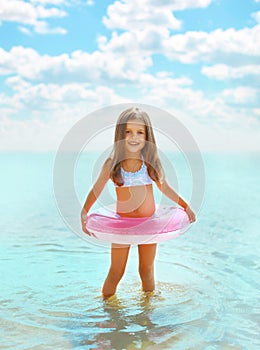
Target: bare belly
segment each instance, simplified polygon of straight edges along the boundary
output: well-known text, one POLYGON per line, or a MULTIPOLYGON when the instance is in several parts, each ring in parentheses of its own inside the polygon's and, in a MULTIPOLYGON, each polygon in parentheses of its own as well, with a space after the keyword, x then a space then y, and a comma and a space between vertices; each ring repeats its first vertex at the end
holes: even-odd
POLYGON ((148 185, 139 186, 123 187, 116 187, 117 199, 117 212, 120 216, 129 217, 149 217, 153 215, 155 211, 155 206, 152 184, 148 185))

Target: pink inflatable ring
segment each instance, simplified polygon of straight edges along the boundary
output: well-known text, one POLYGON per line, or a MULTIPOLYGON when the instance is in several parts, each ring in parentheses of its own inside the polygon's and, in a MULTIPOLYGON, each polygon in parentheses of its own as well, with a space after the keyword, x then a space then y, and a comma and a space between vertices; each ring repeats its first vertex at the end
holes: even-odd
POLYGON ((99 240, 119 244, 130 244, 132 245, 157 243, 173 239, 179 236, 185 232, 191 224, 186 213, 182 208, 171 206, 158 206, 158 207, 154 215, 150 217, 140 218, 132 218, 119 216, 118 214, 111 210, 101 208, 97 211, 92 213, 87 217, 86 228, 91 236, 92 236, 99 240))

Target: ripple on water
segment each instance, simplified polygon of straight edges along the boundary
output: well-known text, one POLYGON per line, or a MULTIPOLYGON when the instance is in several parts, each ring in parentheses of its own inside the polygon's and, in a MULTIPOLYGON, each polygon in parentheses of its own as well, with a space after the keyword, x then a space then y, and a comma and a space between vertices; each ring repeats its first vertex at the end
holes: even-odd
MULTIPOLYGON (((165 349, 170 348, 179 341, 185 341, 185 337, 189 338, 188 330, 205 324, 204 318, 209 316, 209 310, 206 308, 199 308, 194 299, 194 290, 190 291, 190 286, 186 286, 167 283, 158 283, 158 292, 147 294, 138 291, 139 285, 132 285, 129 289, 125 290, 121 288, 122 297, 118 298, 114 296, 105 302, 103 306, 103 311, 106 316, 105 320, 97 325, 98 329, 97 333, 93 332, 91 336, 82 343, 90 345, 99 344, 100 348, 107 346, 108 349, 120 348, 118 344, 121 344, 122 348, 128 348, 135 343, 136 349, 153 346, 157 349, 165 349), (130 295, 129 290, 133 291, 130 295)), ((214 309, 210 312, 214 315, 214 309)))
MULTIPOLYGON (((51 301, 39 301, 37 309, 34 304, 29 312, 25 313, 22 307, 9 313, 9 318, 1 320, 2 328, 8 330, 8 338, 5 344, 12 344, 13 348, 19 348, 20 344, 26 344, 39 349, 44 339, 45 349, 56 344, 56 348, 71 349, 84 346, 84 349, 152 349, 160 350, 175 349, 205 349, 209 346, 213 346, 214 342, 222 344, 222 348, 216 347, 216 349, 226 349, 234 340, 236 336, 231 329, 227 332, 220 321, 225 313, 221 304, 221 298, 217 299, 218 293, 209 297, 208 292, 203 286, 192 284, 181 284, 166 282, 158 282, 156 293, 141 293, 139 283, 126 283, 119 286, 118 294, 105 301, 99 296, 99 291, 93 288, 84 289, 80 287, 77 294, 56 295, 51 301), (19 339, 19 343, 14 344, 11 335, 15 340, 19 339), (19 332, 23 334, 18 337, 19 332)), ((245 327, 245 332, 241 332, 239 336, 240 341, 244 341, 251 334, 247 333, 245 327)), ((13 303, 8 304, 9 299, 5 299, 7 308, 11 309, 13 303)), ((28 290, 24 297, 30 296, 30 290, 28 290)), ((240 349, 234 344, 234 349, 240 349)))
MULTIPOLYGON (((153 349, 158 350, 177 349, 246 349, 239 344, 248 344, 250 338, 253 350, 257 341, 257 317, 254 311, 256 300, 254 293, 256 289, 257 264, 255 255, 244 257, 238 255, 231 257, 226 253, 209 248, 205 253, 202 246, 198 246, 195 254, 191 254, 193 247, 187 244, 183 250, 175 251, 174 262, 164 253, 158 263, 159 276, 167 281, 172 280, 177 282, 157 282, 156 292, 148 294, 140 292, 140 284, 128 282, 120 284, 117 295, 104 302, 99 296, 100 290, 86 286, 85 280, 86 276, 76 274, 75 267, 71 268, 62 261, 55 265, 56 277, 65 274, 65 278, 57 279, 53 285, 49 285, 49 278, 46 279, 47 290, 42 292, 40 287, 30 279, 31 289, 21 286, 15 293, 15 303, 7 293, 4 299, 1 328, 8 333, 4 346, 12 348, 27 347, 40 349, 43 343, 44 349, 53 348, 73 349, 80 347, 87 349, 153 349), (75 280, 70 281, 72 271, 75 280), (80 278, 75 285, 76 276, 80 278), (247 274, 249 268, 252 274, 247 274)), ((51 252, 47 257, 76 255, 83 257, 89 249, 81 245, 68 246, 50 242, 40 243, 33 242, 34 256, 26 255, 26 259, 32 264, 34 260, 39 263, 40 252, 51 252)), ((44 263, 42 271, 46 271, 44 263)), ((90 281, 89 285, 95 285, 90 281)))

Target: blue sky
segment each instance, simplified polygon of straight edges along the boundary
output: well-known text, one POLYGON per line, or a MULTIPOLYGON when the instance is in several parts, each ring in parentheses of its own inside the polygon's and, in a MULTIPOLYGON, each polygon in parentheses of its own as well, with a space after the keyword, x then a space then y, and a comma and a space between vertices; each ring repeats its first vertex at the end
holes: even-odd
POLYGON ((56 150, 64 135, 74 124, 88 113, 113 104, 128 102, 150 104, 168 111, 180 119, 193 135, 202 151, 221 151, 226 152, 259 151, 260 127, 259 83, 260 69, 260 0, 241 1, 229 0, 121 0, 114 1, 60 0, 0 0, 0 102, 0 150, 36 150, 43 151, 56 150))

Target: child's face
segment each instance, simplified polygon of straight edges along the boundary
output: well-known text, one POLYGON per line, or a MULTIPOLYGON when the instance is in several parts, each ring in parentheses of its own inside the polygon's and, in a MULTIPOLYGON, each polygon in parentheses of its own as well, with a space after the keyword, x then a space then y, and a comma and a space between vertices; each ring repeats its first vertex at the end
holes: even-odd
POLYGON ((145 146, 146 136, 146 130, 145 125, 143 122, 135 120, 131 120, 127 122, 125 136, 125 143, 126 151, 132 153, 140 153, 144 146, 145 146))

